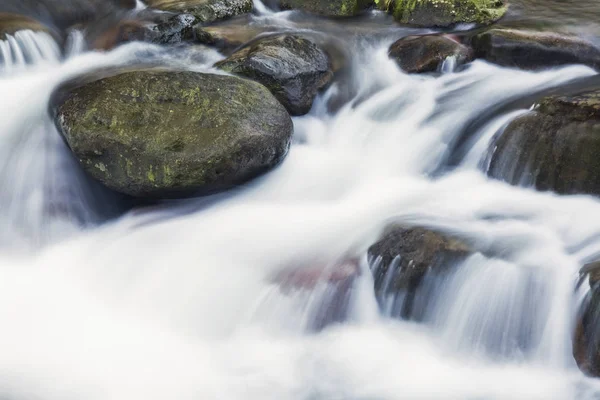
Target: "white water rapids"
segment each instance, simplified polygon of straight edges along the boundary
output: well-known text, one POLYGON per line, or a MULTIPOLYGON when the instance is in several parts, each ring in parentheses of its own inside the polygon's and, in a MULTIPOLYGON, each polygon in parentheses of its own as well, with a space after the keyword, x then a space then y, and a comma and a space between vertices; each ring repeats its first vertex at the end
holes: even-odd
MULTIPOLYGON (((331 400, 454 399, 458 400, 555 399, 599 399, 600 383, 585 377, 575 366, 571 353, 572 324, 578 299, 574 286, 581 263, 600 253, 600 202, 589 196, 556 196, 489 180, 480 169, 496 131, 519 112, 492 119, 473 137, 462 163, 450 173, 430 175, 445 165, 451 145, 469 121, 490 108, 535 91, 594 74, 588 67, 572 66, 535 73, 501 68, 477 60, 466 70, 435 76, 404 75, 386 55, 387 42, 368 44, 356 42, 351 81, 358 91, 353 100, 334 113, 327 112, 327 101, 341 89, 335 85, 320 97, 309 115, 295 119, 295 141, 285 162, 272 172, 235 191, 206 199, 136 211, 102 225, 114 199, 80 172, 48 116, 48 103, 53 90, 62 82, 94 69, 143 60, 148 57, 182 65, 155 46, 133 43, 107 53, 87 52, 59 59, 12 63, 0 76, 0 270, 0 399, 124 399, 331 400), (389 222, 432 227, 453 232, 470 240, 480 252, 469 258, 448 281, 431 283, 430 300, 423 323, 403 322, 378 308, 365 252, 389 222), (361 259, 361 276, 353 282, 347 320, 315 333, 307 328, 329 294, 326 282, 312 290, 283 291, 271 277, 289 265, 332 264, 349 256, 361 259)), ((0 43, 0 49, 25 49, 34 38, 40 54, 47 58, 46 37, 27 33, 20 41, 0 43)), ((199 71, 207 66, 186 65, 199 71)))

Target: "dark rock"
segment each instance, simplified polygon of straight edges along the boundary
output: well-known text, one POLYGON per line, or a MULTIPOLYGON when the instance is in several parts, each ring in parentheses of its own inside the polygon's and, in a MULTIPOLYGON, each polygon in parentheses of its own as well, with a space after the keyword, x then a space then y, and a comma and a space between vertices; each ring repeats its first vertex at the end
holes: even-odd
POLYGON ((500 137, 495 141, 488 172, 490 176, 515 184, 533 186, 539 190, 551 190, 561 194, 574 194, 579 193, 600 195, 600 119, 600 92, 594 91, 571 96, 555 96, 544 98, 536 110, 518 118, 509 124, 500 137))
POLYGON ((152 27, 149 35, 152 42, 159 44, 175 44, 194 39, 194 34, 193 27, 197 19, 193 15, 187 14, 180 14, 174 16, 166 21, 155 25, 152 27))
POLYGON ((119 45, 127 42, 136 41, 144 41, 154 36, 153 33, 144 21, 127 19, 123 19, 111 24, 107 25, 91 26, 86 29, 86 38, 91 48, 102 50, 110 50, 119 45))
POLYGON ((461 23, 474 23, 480 25, 486 25, 496 21, 504 15, 507 9, 507 6, 504 0, 422 0, 416 1, 394 0, 376 0, 378 8, 393 15, 396 21, 405 24, 426 27, 446 27, 461 23))
POLYGON ((472 251, 468 245, 459 239, 424 228, 414 228, 392 227, 384 234, 382 239, 369 248, 368 253, 372 263, 376 296, 381 302, 388 296, 394 296, 401 292, 404 297, 402 309, 398 310, 398 315, 407 318, 412 316, 412 303, 417 289, 427 273, 443 274, 460 261, 464 260, 472 251))
POLYGON ((253 0, 148 0, 146 3, 149 7, 164 11, 191 14, 196 18, 198 22, 206 23, 229 18, 252 11, 253 5, 253 0))
POLYGON ((373 0, 280 0, 280 7, 283 9, 295 9, 318 15, 330 17, 345 17, 357 15, 364 11, 373 4, 373 0))
POLYGON ((472 52, 469 48, 446 36, 434 35, 428 35, 426 36, 410 37, 401 39, 393 43, 389 49, 389 56, 405 71, 409 73, 415 73, 432 72, 437 71, 446 58, 455 57, 458 65, 472 60, 472 52))
POLYGON ((504 66, 526 69, 535 69, 551 67, 569 64, 584 64, 594 68, 600 67, 600 50, 591 43, 576 37, 547 32, 540 32, 510 29, 492 29, 475 36, 470 40, 477 57, 504 66))
POLYGON ((600 377, 600 286, 597 281, 591 284, 591 289, 587 294, 582 303, 576 318, 575 329, 573 337, 573 355, 575 360, 581 371, 588 375, 596 377, 600 377))
POLYGON ((57 112, 57 124, 71 149, 87 172, 113 190, 134 196, 155 198, 185 196, 212 192, 229 188, 269 170, 284 158, 289 147, 293 126, 288 113, 261 84, 236 77, 188 72, 146 70, 130 72, 99 80, 69 91, 61 96, 57 112))
POLYGON ((267 87, 292 115, 302 115, 308 112, 318 91, 330 82, 332 76, 331 65, 328 55, 311 40, 294 35, 280 35, 259 40, 238 51, 225 60, 216 64, 217 67, 225 71, 250 78, 259 82, 267 87))

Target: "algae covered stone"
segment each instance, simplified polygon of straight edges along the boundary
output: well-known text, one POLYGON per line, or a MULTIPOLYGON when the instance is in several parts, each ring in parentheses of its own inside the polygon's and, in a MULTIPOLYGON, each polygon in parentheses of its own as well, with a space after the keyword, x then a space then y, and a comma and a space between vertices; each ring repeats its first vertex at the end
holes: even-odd
POLYGON ((57 110, 57 124, 71 149, 87 172, 110 188, 122 193, 142 197, 175 197, 206 193, 226 189, 267 171, 283 159, 289 147, 293 128, 290 116, 269 91, 260 84, 237 77, 189 72, 147 70, 129 72, 96 81, 67 92, 57 110))
POLYGON ((501 18, 507 10, 507 6, 504 0, 376 0, 378 8, 393 15, 397 22, 418 26, 429 27, 445 27, 461 23, 474 23, 480 25, 487 25, 501 18))
POLYGON ((323 16, 336 17, 346 17, 358 15, 372 5, 373 1, 371 0, 281 0, 280 5, 282 9, 294 9, 301 10, 306 12, 323 16))
POLYGON ((252 0, 148 0, 147 3, 149 7, 164 11, 190 14, 197 18, 198 22, 211 22, 229 18, 249 12, 253 9, 253 4, 252 0))
POLYGON ((259 40, 238 51, 228 58, 216 64, 217 67, 226 71, 253 79, 265 85, 286 108, 293 115, 302 115, 308 113, 319 90, 329 83, 333 75, 328 55, 315 43, 310 39, 294 35, 279 35, 259 40))

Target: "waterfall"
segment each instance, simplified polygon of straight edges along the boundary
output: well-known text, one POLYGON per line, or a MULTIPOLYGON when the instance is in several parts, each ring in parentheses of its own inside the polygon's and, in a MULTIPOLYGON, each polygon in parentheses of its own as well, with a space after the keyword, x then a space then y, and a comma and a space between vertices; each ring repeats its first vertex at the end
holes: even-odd
MULTIPOLYGON (((579 265, 600 251, 599 226, 590 216, 600 214, 600 201, 588 196, 556 196, 490 179, 484 173, 494 135, 524 110, 502 111, 463 138, 464 128, 485 113, 526 95, 597 74, 590 67, 570 66, 535 72, 503 68, 479 60, 457 70, 449 59, 439 75, 406 75, 387 57, 388 38, 379 44, 361 37, 343 38, 351 53, 347 93, 334 84, 319 96, 309 115, 294 118, 294 141, 284 163, 268 174, 224 195, 128 211, 129 203, 85 175, 55 128, 48 110, 54 92, 72 79, 110 67, 140 63, 173 65, 195 71, 211 71, 214 53, 207 53, 206 62, 194 63, 150 44, 130 43, 105 53, 85 51, 79 34, 73 34, 63 55, 50 35, 22 31, 0 43, 2 57, 0 83, 0 277, 0 398, 182 399, 380 399, 591 400, 600 397, 600 383, 583 375, 573 363, 570 345, 574 311, 583 300, 587 286, 575 287, 579 265), (455 263, 447 274, 427 273, 411 299, 413 315, 400 315, 409 295, 401 291, 376 297, 371 269, 382 268, 381 260, 367 260, 367 250, 390 224, 432 228, 468 239, 474 253, 455 263)), ((390 281, 401 260, 397 257, 388 268, 390 281)), ((280 15, 267 23, 295 24, 280 15)), ((258 7, 258 24, 270 11, 258 7)))

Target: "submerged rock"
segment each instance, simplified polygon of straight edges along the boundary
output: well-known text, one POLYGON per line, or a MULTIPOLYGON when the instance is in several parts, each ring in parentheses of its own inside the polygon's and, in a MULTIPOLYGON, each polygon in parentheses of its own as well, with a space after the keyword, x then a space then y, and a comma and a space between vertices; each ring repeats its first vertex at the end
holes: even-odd
POLYGON ((571 194, 580 193, 600 195, 600 119, 600 90, 570 96, 555 96, 544 98, 536 110, 518 118, 509 124, 501 136, 495 141, 488 172, 490 176, 515 184, 533 186, 539 190, 551 190, 561 194, 571 194))
POLYGON ((332 17, 347 17, 357 15, 364 11, 373 4, 373 0, 280 0, 280 7, 283 9, 295 9, 318 15, 332 17))
POLYGON ((269 27, 253 24, 246 17, 239 17, 217 25, 204 26, 200 24, 195 25, 193 29, 196 42, 210 46, 212 46, 229 53, 252 40, 261 34, 270 31, 269 27))
POLYGON ((57 123, 72 151, 89 174, 113 190, 134 196, 163 197, 185 196, 222 190, 243 182, 269 170, 283 159, 289 147, 293 126, 288 114, 263 85, 236 77, 188 72, 162 71, 149 71, 130 72, 99 80, 72 90, 66 94, 58 108, 57 123))
POLYGON ((265 85, 286 108, 293 115, 302 115, 307 113, 310 109, 318 91, 330 82, 332 76, 331 65, 328 55, 311 40, 295 35, 280 35, 259 40, 238 51, 225 60, 215 64, 218 68, 231 73, 248 77, 265 85))
POLYGON ((454 57, 458 65, 472 60, 472 53, 471 49, 446 36, 440 35, 425 35, 427 36, 409 37, 401 39, 392 44, 388 53, 391 58, 405 71, 409 73, 414 73, 433 72, 439 69, 443 62, 450 57, 454 57))
POLYGON ((37 20, 22 15, 7 13, 0 13, 0 40, 6 39, 6 35, 12 35, 18 31, 23 30, 27 30, 49 32, 49 28, 37 20))
POLYGON ((570 64, 584 64, 594 68, 600 67, 600 50, 591 43, 576 37, 547 32, 540 32, 510 29, 500 29, 496 28, 477 35, 470 39, 477 57, 504 66, 526 69, 535 69, 570 64))
POLYGON ((145 2, 149 7, 164 11, 191 14, 200 22, 206 23, 229 18, 252 11, 253 5, 252 0, 149 0, 145 2))
POLYGON ((398 315, 407 318, 412 316, 412 309, 415 292, 427 273, 443 274, 460 261, 464 260, 472 251, 467 244, 456 238, 424 228, 405 228, 396 226, 389 229, 382 239, 370 247, 368 251, 369 257, 372 261, 376 294, 381 303, 389 296, 395 297, 400 293, 405 297, 401 309, 397 311, 398 315))
POLYGON ((498 20, 506 13, 507 6, 504 0, 413 0, 409 1, 403 0, 376 0, 378 8, 393 15, 396 21, 405 24, 427 27, 445 27, 461 23, 474 23, 480 25, 486 25, 498 20))

